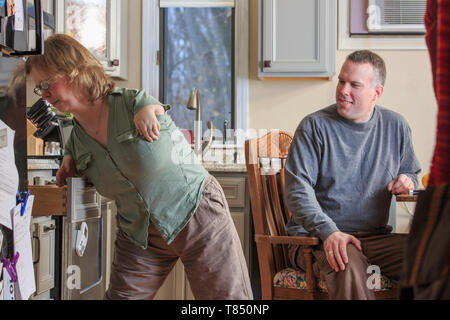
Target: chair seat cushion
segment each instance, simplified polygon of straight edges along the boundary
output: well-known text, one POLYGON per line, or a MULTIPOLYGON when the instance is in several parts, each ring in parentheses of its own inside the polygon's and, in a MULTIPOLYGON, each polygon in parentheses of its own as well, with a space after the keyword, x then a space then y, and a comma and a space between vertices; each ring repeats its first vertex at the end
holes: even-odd
MULTIPOLYGON (((303 289, 307 289, 306 280, 306 273, 302 270, 291 268, 286 268, 277 273, 274 277, 273 282, 275 287, 286 288, 303 289)), ((395 285, 390 279, 383 275, 381 275, 381 289, 375 289, 375 291, 382 291, 391 290, 395 285)), ((318 290, 323 292, 327 292, 326 282, 317 278, 317 286, 318 290)))

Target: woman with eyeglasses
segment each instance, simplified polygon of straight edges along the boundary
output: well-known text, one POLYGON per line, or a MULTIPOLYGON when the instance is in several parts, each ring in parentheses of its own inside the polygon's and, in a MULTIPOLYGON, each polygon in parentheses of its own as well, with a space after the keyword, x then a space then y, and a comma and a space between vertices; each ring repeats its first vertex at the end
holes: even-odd
POLYGON ((67 177, 82 175, 92 182, 100 194, 116 202, 118 217, 118 230, 109 288, 105 295, 105 299, 152 299, 180 257, 184 265, 195 299, 253 299, 246 263, 239 239, 222 189, 215 178, 207 172, 196 158, 189 144, 166 112, 171 106, 161 104, 143 90, 116 88, 114 81, 106 75, 101 64, 85 47, 69 36, 57 34, 50 37, 45 41, 45 52, 43 56, 30 56, 26 63, 26 69, 36 86, 34 91, 61 112, 74 114, 74 127, 65 147, 63 163, 57 173, 57 184, 63 185, 67 177))

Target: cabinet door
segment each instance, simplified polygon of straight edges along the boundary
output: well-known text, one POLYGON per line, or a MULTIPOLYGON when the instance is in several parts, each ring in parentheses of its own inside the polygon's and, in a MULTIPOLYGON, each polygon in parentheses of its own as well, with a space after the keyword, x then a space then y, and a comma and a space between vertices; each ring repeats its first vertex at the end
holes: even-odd
POLYGON ((336 31, 336 1, 331 0, 260 0, 259 29, 261 43, 259 47, 259 76, 289 76, 322 77, 331 77, 335 71, 336 31))
POLYGON ((230 208, 230 211, 243 247, 245 257, 248 267, 250 264, 250 248, 251 244, 250 233, 251 233, 250 226, 250 202, 246 177, 246 173, 213 172, 213 174, 222 187, 228 204, 230 208))
POLYGON ((236 228, 238 235, 239 236, 242 248, 245 251, 244 241, 245 237, 245 212, 241 211, 232 211, 231 213, 232 219, 236 228))
MULTIPOLYGON (((232 211, 231 214, 234 223, 241 242, 241 245, 245 253, 244 238, 245 240, 245 212, 241 211, 232 211)), ((193 294, 187 277, 186 277, 185 281, 186 285, 185 294, 185 300, 195 300, 195 298, 193 294)))
POLYGON ((185 291, 185 283, 188 283, 185 273, 183 265, 181 261, 182 260, 178 260, 172 271, 169 274, 163 284, 159 289, 157 293, 154 298, 154 300, 182 300, 187 299, 185 291))
POLYGON ((48 221, 39 222, 34 224, 33 237, 34 267, 35 271, 36 287, 35 295, 38 295, 53 288, 54 287, 55 245, 55 220, 46 220, 48 221))

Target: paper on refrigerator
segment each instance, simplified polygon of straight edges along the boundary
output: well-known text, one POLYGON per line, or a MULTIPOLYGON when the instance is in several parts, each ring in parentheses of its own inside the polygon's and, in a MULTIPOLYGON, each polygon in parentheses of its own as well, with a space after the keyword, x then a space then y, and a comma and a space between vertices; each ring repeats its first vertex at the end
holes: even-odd
POLYGON ((17 169, 15 164, 14 143, 14 138, 15 132, 7 126, 4 122, 0 120, 0 224, 12 229, 10 210, 16 206, 16 196, 19 184, 19 178, 17 169))
POLYGON ((4 267, 3 272, 3 284, 2 288, 3 288, 2 292, 3 296, 2 300, 15 300, 15 288, 14 283, 8 273, 4 267))
POLYGON ((33 202, 34 202, 34 196, 30 195, 27 200, 26 207, 22 217, 21 212, 21 205, 18 205, 13 211, 12 219, 13 221, 13 228, 14 250, 15 254, 19 252, 19 258, 17 262, 16 267, 18 282, 18 288, 20 293, 20 297, 16 297, 17 299, 28 300, 29 298, 36 290, 33 263, 30 229, 31 218, 33 202))
POLYGON ((22 217, 21 214, 21 205, 18 205, 13 211, 13 217, 12 215, 13 225, 14 253, 19 253, 19 258, 17 262, 16 267, 18 282, 18 288, 21 296, 16 298, 18 299, 27 300, 31 294, 35 292, 35 283, 33 263, 30 229, 31 213, 34 200, 34 196, 30 195, 28 198, 25 211, 22 217))

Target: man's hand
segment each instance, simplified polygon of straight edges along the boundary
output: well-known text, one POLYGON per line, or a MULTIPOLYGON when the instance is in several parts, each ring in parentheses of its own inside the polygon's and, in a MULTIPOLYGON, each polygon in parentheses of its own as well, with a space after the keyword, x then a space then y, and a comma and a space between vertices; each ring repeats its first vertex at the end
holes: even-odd
POLYGON ((140 135, 143 135, 147 141, 152 142, 155 140, 158 140, 160 128, 160 124, 155 116, 159 115, 163 115, 165 112, 164 108, 160 105, 148 105, 143 108, 135 115, 134 120, 135 125, 140 135))
POLYGON ((66 178, 73 177, 77 176, 75 165, 72 158, 69 156, 65 156, 63 159, 60 169, 57 171, 56 176, 56 184, 60 187, 64 186, 66 178))
POLYGON ((395 195, 400 194, 407 194, 410 190, 414 190, 414 183, 408 176, 404 174, 400 174, 400 175, 388 184, 388 191, 395 195))
POLYGON ((324 242, 324 248, 327 260, 332 269, 339 273, 339 267, 342 271, 345 270, 345 266, 348 262, 347 247, 348 244, 354 244, 362 252, 361 243, 358 239, 351 235, 338 231, 331 234, 324 242))

